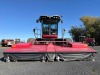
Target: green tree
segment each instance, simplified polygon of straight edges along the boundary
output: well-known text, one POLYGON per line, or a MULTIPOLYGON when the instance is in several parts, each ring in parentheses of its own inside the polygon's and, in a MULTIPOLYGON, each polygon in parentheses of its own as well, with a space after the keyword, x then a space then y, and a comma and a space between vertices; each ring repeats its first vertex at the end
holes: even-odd
POLYGON ((86 36, 90 37, 94 37, 96 40, 96 42, 100 43, 99 40, 100 42, 100 18, 98 17, 84 16, 79 19, 83 22, 83 23, 85 27, 87 34, 86 36))
POLYGON ((97 17, 85 16, 81 17, 80 19, 83 23, 85 27, 87 32, 87 36, 89 37, 94 36, 92 35, 96 32, 95 31, 94 25, 95 25, 97 21, 97 17))
POLYGON ((100 45, 100 18, 98 17, 86 16, 84 16, 79 19, 83 22, 84 27, 85 28, 81 27, 72 26, 69 32, 74 40, 77 41, 79 41, 79 36, 83 35, 81 36, 83 36, 95 38, 96 42, 98 42, 100 45))
POLYGON ((74 26, 72 26, 70 31, 69 32, 73 39, 73 40, 78 42, 79 40, 79 36, 84 36, 85 34, 85 29, 80 27, 74 26))

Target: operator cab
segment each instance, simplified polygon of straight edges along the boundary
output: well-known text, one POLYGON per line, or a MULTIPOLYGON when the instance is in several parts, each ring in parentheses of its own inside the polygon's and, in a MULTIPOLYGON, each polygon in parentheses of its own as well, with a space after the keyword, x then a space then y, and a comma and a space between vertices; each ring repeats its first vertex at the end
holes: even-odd
POLYGON ((39 20, 42 25, 42 38, 58 38, 58 24, 60 20, 60 17, 58 16, 54 16, 50 17, 46 16, 40 16, 40 18, 36 21, 38 22, 39 20))

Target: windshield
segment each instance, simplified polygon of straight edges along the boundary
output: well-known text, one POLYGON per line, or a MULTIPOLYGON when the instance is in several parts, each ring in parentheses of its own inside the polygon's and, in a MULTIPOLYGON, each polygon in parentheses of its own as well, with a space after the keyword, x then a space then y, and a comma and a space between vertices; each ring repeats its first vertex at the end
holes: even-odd
POLYGON ((52 35, 57 35, 57 24, 43 24, 43 34, 52 35))

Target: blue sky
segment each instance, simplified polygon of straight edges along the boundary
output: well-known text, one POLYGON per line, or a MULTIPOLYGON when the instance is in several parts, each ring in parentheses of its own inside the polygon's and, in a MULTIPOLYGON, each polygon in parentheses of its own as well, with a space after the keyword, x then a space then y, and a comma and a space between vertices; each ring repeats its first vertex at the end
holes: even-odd
POLYGON ((63 24, 60 23, 59 26, 59 37, 61 37, 61 29, 64 28, 68 31, 66 33, 64 38, 71 37, 69 33, 68 32, 71 28, 72 24, 73 25, 79 26, 83 24, 82 23, 79 19, 83 16, 95 16, 99 17, 100 15, 100 0, 0 0, 0 40, 4 38, 9 38, 13 39, 17 38, 21 38, 21 40, 26 40, 28 38, 34 38, 33 32, 33 28, 37 27, 40 28, 41 26, 41 24, 40 23, 36 23, 36 19, 37 19, 42 15, 49 15, 47 16, 56 15, 62 15, 63 24))

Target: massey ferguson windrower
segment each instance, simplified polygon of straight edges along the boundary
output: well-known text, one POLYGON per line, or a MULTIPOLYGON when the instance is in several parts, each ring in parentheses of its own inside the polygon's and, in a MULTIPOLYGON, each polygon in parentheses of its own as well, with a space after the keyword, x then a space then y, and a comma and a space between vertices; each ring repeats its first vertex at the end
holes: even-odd
MULTIPOLYGON (((43 29, 36 29, 38 28, 33 29, 33 33, 34 31, 35 38, 30 40, 30 41, 27 42, 29 43, 18 43, 13 45, 12 48, 10 48, 6 50, 2 53, 4 53, 4 60, 8 62, 11 61, 26 60, 43 61, 72 61, 77 60, 81 61, 86 60, 94 60, 94 58, 96 51, 91 48, 87 45, 82 43, 75 42, 71 42, 66 39, 63 38, 65 37, 59 38, 58 37, 58 28, 59 30, 58 23, 61 22, 62 22, 61 17, 56 15, 57 16, 50 16, 52 17, 46 16, 40 16, 38 20, 36 21, 39 22, 40 22, 42 26, 40 27, 43 29), (37 31, 39 31, 41 32, 37 34, 37 31), (39 35, 40 35, 40 37, 36 36, 39 35)), ((62 36, 63 36, 65 32, 65 28, 62 32, 62 36)))

